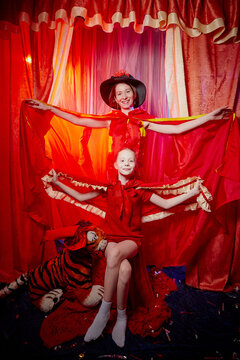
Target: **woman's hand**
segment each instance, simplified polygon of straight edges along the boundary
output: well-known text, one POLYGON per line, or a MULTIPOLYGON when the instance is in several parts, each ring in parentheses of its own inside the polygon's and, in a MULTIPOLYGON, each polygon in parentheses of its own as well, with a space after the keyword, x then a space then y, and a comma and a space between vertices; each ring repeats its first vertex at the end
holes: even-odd
POLYGON ((224 106, 224 107, 219 108, 215 110, 208 114, 207 115, 211 121, 220 120, 227 120, 232 112, 232 111, 228 106, 224 106))
POLYGON ((31 106, 31 107, 39 109, 46 111, 47 110, 51 110, 52 108, 51 106, 38 100, 32 99, 26 99, 25 102, 31 106))
POLYGON ((53 168, 52 170, 52 174, 53 178, 52 176, 52 181, 55 185, 56 184, 58 180, 58 176, 55 170, 53 168))

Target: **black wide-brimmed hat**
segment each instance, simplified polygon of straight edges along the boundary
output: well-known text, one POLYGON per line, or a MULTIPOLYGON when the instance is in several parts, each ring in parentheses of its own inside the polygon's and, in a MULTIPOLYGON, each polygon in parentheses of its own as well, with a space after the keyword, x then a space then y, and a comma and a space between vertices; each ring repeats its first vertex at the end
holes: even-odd
POLYGON ((134 108, 141 106, 145 99, 146 95, 146 88, 144 84, 140 81, 136 79, 131 75, 126 73, 119 73, 121 74, 116 74, 110 78, 101 83, 100 88, 100 92, 102 97, 104 101, 107 105, 116 109, 117 109, 117 103, 115 107, 114 104, 110 104, 109 101, 109 96, 114 85, 118 84, 119 83, 126 83, 135 87, 137 92, 137 96, 133 103, 134 108))

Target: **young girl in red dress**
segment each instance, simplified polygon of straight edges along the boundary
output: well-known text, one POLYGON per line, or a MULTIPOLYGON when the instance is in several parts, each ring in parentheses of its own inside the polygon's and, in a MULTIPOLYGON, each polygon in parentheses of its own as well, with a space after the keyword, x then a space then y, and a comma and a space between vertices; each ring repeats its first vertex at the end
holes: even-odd
MULTIPOLYGON (((126 313, 129 285, 131 277, 132 267, 130 262, 138 253, 142 238, 141 229, 141 208, 143 203, 148 201, 164 209, 168 209, 183 202, 199 193, 199 182, 197 181, 194 187, 187 193, 171 198, 165 199, 150 191, 138 188, 141 182, 134 178, 134 173, 136 166, 136 157, 135 152, 128 148, 125 148, 119 152, 115 161, 114 166, 118 174, 116 182, 108 186, 107 195, 107 208, 103 228, 107 236, 108 244, 105 252, 106 260, 106 268, 104 282, 104 294, 102 302, 98 312, 92 324, 89 328, 84 339, 87 342, 97 339, 102 333, 109 319, 113 296, 116 292, 117 310, 117 320, 112 332, 112 337, 114 341, 119 347, 123 347, 125 342, 125 335, 127 323, 127 317, 126 313)), ((60 182, 55 170, 51 181, 66 193, 75 199, 80 202, 93 199, 100 195, 100 191, 93 191, 86 193, 81 193, 60 182)))

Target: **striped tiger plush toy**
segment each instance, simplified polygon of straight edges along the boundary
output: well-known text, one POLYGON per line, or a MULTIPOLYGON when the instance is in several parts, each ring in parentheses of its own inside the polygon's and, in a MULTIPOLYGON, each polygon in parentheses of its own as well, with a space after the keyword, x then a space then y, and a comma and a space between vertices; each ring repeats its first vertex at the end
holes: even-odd
MULTIPOLYGON (((28 285, 29 294, 32 302, 43 312, 48 312, 52 310, 55 305, 59 302, 63 294, 67 297, 71 297, 76 298, 83 305, 87 307, 92 307, 97 305, 102 298, 103 294, 103 285, 92 285, 92 269, 97 258, 100 252, 104 252, 107 245, 104 232, 99 228, 88 222, 80 221, 77 227, 70 227, 76 229, 74 235, 65 239, 64 244, 64 248, 56 257, 29 271, 23 274, 17 279, 0 290, 0 299, 14 292, 20 287, 24 285, 28 285)), ((54 235, 50 232, 50 236, 47 240, 54 239, 56 235, 53 230, 54 235)), ((61 231, 57 231, 58 237, 61 231)), ((67 231, 62 231, 65 235, 67 231)))

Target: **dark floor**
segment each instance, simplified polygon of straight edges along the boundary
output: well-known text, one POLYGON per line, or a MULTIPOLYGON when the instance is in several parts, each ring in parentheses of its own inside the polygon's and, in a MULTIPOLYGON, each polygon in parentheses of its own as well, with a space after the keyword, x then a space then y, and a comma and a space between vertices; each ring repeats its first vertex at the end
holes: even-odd
POLYGON ((172 320, 166 325, 158 338, 142 338, 132 335, 128 330, 124 349, 120 349, 114 346, 110 335, 106 335, 102 338, 92 343, 84 344, 82 338, 77 338, 70 342, 63 344, 56 349, 49 350, 44 347, 39 336, 39 331, 44 314, 32 305, 26 291, 20 291, 16 294, 0 301, 0 338, 1 360, 21 358, 35 360, 49 359, 53 360, 106 359, 121 359, 136 360, 140 359, 153 360, 157 359, 170 360, 207 360, 214 359, 221 360, 240 359, 240 292, 222 293, 198 290, 184 285, 184 267, 164 269, 165 273, 176 280, 178 291, 171 293, 167 298, 167 302, 172 310, 172 320))

